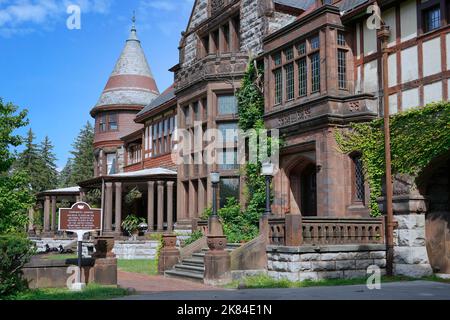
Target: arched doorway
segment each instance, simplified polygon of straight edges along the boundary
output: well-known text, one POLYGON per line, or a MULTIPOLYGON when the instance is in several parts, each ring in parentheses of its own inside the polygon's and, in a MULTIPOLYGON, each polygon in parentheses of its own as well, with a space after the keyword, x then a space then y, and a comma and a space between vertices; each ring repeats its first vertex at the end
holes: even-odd
POLYGON ((288 174, 290 185, 290 214, 300 214, 304 216, 317 216, 317 182, 316 173, 317 175, 316 166, 312 162, 305 159, 302 159, 295 162, 290 169, 288 174))
POLYGON ((430 263, 435 273, 445 273, 450 274, 450 154, 431 162, 427 169, 423 171, 418 180, 419 188, 422 194, 426 196, 428 203, 428 208, 426 218, 425 234, 427 251, 430 263))

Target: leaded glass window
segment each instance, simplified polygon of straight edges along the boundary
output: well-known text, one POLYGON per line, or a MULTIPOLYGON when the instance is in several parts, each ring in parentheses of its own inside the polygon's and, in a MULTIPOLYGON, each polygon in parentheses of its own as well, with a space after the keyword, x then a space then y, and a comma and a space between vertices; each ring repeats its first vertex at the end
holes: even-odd
POLYGON ((311 88, 312 93, 320 91, 320 55, 317 51, 317 53, 312 54, 310 58, 311 60, 311 81, 312 79, 311 88))
POLYGON ((235 96, 233 95, 220 95, 222 96, 218 96, 218 114, 220 115, 224 115, 237 114, 237 100, 235 96))
POLYGON ((299 95, 301 96, 305 96, 307 93, 307 70, 306 57, 302 58, 298 61, 299 83, 299 95))
POLYGON ((293 63, 289 63, 291 64, 287 64, 284 68, 285 70, 286 86, 286 100, 290 100, 294 99, 294 67, 293 63))

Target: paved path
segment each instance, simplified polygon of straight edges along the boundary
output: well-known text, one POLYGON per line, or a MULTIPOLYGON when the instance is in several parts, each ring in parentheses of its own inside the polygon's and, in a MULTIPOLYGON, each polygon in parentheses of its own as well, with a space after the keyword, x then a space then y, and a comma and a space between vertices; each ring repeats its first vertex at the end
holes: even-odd
POLYGON ((208 286, 201 283, 194 282, 173 278, 167 278, 163 276, 152 276, 143 274, 126 272, 118 270, 118 285, 124 288, 134 288, 138 293, 161 292, 188 291, 221 290, 220 288, 208 286))
POLYGON ((381 290, 370 290, 364 285, 317 287, 290 289, 257 289, 235 290, 218 290, 215 288, 211 291, 201 291, 192 287, 194 284, 190 283, 192 291, 172 292, 160 292, 163 291, 129 296, 121 298, 127 300, 314 300, 318 299, 323 300, 351 300, 355 299, 362 300, 377 300, 381 299, 394 300, 418 300, 431 299, 450 300, 450 284, 436 282, 422 281, 412 281, 408 282, 399 282, 382 284, 381 290))

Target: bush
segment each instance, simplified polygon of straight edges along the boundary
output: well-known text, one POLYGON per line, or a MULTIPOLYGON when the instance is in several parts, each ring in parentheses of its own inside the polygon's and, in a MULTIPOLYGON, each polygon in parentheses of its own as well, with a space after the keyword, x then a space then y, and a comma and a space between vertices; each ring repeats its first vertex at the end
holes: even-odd
POLYGON ((222 222, 223 226, 224 233, 227 237, 228 242, 232 242, 238 243, 242 241, 249 241, 256 237, 259 233, 258 228, 258 219, 255 220, 253 216, 247 212, 242 212, 239 204, 235 198, 228 198, 225 206, 218 211, 218 214, 222 222))
POLYGON ((7 234, 3 235, 0 235, 0 297, 10 296, 26 289, 27 289, 28 285, 27 281, 23 277, 22 268, 30 259, 33 254, 35 254, 35 248, 32 244, 32 242, 23 235, 15 234, 7 234))
POLYGON ((185 240, 184 241, 183 247, 187 246, 191 244, 199 239, 203 237, 203 233, 199 230, 198 230, 191 233, 190 237, 185 240))

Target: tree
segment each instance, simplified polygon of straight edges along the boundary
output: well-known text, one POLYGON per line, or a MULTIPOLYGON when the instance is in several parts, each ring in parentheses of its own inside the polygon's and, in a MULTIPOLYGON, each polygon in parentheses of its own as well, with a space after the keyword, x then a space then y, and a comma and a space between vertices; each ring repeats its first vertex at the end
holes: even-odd
POLYGON ((48 136, 46 136, 40 145, 40 157, 43 165, 43 169, 44 169, 41 173, 41 186, 40 186, 43 190, 47 190, 55 188, 58 184, 58 172, 56 168, 56 157, 53 151, 54 147, 50 140, 48 136))
POLYGON ((12 134, 14 130, 27 125, 28 121, 26 120, 27 110, 20 111, 17 115, 18 107, 10 103, 4 104, 0 97, 0 234, 9 232, 22 231, 27 222, 27 210, 32 204, 34 200, 30 192, 29 185, 29 178, 26 172, 22 170, 11 170, 15 158, 10 148, 19 146, 23 140, 21 136, 12 134))
POLYGON ((65 166, 61 172, 59 173, 58 182, 58 186, 63 188, 66 187, 70 187, 70 182, 69 184, 72 175, 73 161, 73 159, 69 158, 65 166))
POLYGON ((87 122, 85 126, 81 130, 73 145, 74 150, 70 152, 73 156, 73 162, 71 170, 72 170, 68 183, 71 185, 76 185, 78 182, 92 178, 94 173, 94 154, 93 149, 94 131, 93 127, 90 122, 87 122))

